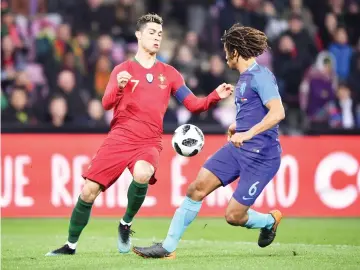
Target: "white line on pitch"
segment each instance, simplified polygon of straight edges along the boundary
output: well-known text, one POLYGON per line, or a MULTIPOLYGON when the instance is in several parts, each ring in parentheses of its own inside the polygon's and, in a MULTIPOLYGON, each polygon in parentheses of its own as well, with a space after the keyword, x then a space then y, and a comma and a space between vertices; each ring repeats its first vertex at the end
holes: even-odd
MULTIPOLYGON (((257 242, 237 241, 232 241, 210 240, 203 239, 193 240, 195 239, 189 240, 185 239, 180 241, 180 243, 191 245, 207 244, 212 245, 210 244, 225 245, 242 245, 257 246, 257 242)), ((290 246, 303 247, 317 247, 346 248, 353 248, 360 249, 360 245, 332 244, 317 244, 295 243, 280 243, 276 242, 271 244, 274 246, 287 246, 292 247, 290 246)), ((160 242, 164 239, 154 238, 132 238, 132 240, 137 241, 156 242, 156 241, 160 242)), ((114 237, 110 236, 86 236, 87 239, 93 239, 95 240, 99 238, 104 239, 116 239, 115 234, 114 237)), ((2 238, 7 239, 14 239, 27 237, 23 235, 2 235, 2 238)), ((43 235, 50 237, 54 239, 66 239, 66 235, 43 235)))

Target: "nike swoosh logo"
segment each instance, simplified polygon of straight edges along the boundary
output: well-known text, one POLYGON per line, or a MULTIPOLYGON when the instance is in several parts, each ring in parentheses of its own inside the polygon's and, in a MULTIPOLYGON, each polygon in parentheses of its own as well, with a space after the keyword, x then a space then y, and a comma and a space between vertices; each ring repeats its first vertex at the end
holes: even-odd
POLYGON ((250 198, 243 196, 243 198, 242 196, 243 200, 249 200, 254 199, 250 197, 250 198))

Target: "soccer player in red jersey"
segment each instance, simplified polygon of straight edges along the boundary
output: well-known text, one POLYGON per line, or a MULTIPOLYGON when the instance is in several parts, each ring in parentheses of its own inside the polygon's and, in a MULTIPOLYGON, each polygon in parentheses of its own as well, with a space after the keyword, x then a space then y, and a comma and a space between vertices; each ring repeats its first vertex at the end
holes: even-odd
POLYGON ((156 54, 159 50, 162 38, 162 18, 155 14, 148 14, 138 18, 136 36, 138 40, 138 50, 134 59, 126 61, 116 66, 112 72, 102 100, 103 107, 107 110, 114 109, 114 116, 111 125, 111 130, 84 174, 85 183, 76 205, 71 216, 69 228, 68 240, 64 246, 46 254, 49 256, 74 254, 80 234, 87 224, 89 219, 93 203, 101 191, 106 191, 120 176, 127 166, 134 177, 128 189, 128 203, 125 215, 121 220, 118 229, 118 247, 120 254, 129 252, 131 244, 130 237, 132 232, 130 228, 134 217, 140 208, 146 196, 148 185, 156 182, 155 175, 162 146, 163 118, 168 106, 170 94, 174 95, 188 110, 194 113, 199 113, 207 110, 220 100, 228 97, 233 91, 233 85, 223 83, 205 98, 197 98, 185 84, 182 75, 173 67, 156 60, 156 54))

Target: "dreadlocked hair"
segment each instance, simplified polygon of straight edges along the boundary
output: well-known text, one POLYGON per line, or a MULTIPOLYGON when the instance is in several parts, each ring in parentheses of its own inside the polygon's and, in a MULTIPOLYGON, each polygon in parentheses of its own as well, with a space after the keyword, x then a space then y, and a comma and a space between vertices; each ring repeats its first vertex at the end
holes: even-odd
POLYGON ((267 36, 262 32, 254 28, 241 26, 240 24, 234 24, 229 30, 225 32, 221 39, 225 46, 225 47, 232 57, 235 57, 235 52, 237 52, 237 56, 241 56, 244 60, 248 60, 249 58, 256 57, 260 55, 269 48, 267 41, 267 36))

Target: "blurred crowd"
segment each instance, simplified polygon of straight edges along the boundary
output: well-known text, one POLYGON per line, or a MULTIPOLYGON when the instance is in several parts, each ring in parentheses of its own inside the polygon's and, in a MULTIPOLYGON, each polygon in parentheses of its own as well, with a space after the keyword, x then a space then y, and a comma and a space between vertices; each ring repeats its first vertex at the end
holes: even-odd
MULTIPOLYGON (((357 0, 173 0, 10 0, 1 2, 1 102, 2 126, 28 126, 53 128, 66 127, 108 127, 113 113, 104 111, 100 102, 113 67, 134 55, 138 46, 134 34, 137 17, 148 12, 155 12, 163 16, 165 22, 162 47, 157 59, 175 66, 182 73, 189 88, 198 96, 206 95, 223 82, 237 83, 238 73, 226 67, 220 38, 224 31, 236 22, 262 30, 268 35, 271 48, 257 59, 258 63, 267 66, 276 75, 281 93, 287 112, 287 117, 281 127, 282 132, 288 134, 300 134, 309 129, 360 129, 360 4, 357 0)), ((235 117, 234 101, 230 98, 209 111, 198 115, 192 115, 172 98, 164 120, 164 125, 189 122, 199 125, 211 125, 215 129, 225 130, 235 117)))

